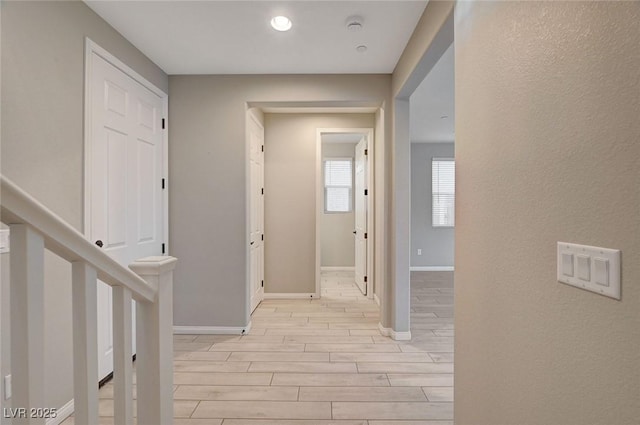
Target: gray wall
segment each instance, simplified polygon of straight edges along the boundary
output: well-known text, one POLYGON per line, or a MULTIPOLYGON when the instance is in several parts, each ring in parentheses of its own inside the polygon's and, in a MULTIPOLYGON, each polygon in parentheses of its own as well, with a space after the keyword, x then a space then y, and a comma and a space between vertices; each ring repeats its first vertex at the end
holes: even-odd
MULTIPOLYGON (((2 98, 1 103, 1 161, 2 173, 38 199, 77 229, 82 231, 83 211, 83 135, 84 37, 88 37, 126 63, 161 89, 168 90, 168 78, 163 72, 83 3, 78 1, 57 2, 3 2, 1 21, 2 98)), ((45 398, 47 407, 60 407, 72 398, 71 287, 70 266, 49 253, 45 258, 45 398)), ((3 352, 8 346, 8 321, 2 320, 3 352)), ((6 375, 7 363, 3 354, 2 374, 6 375)), ((8 272, 8 267, 3 267, 3 275, 8 272)))
POLYGON ((365 128, 374 126, 374 114, 265 114, 265 293, 315 293, 316 237, 316 169, 317 128, 365 128))
POLYGON ((640 412, 640 171, 640 8, 637 2, 465 2, 456 4, 456 152, 458 183, 456 242, 455 345, 455 424, 588 425, 638 425, 640 412), (556 241, 567 241, 622 250, 622 299, 617 301, 556 282, 556 241))
MULTIPOLYGON (((352 233, 355 228, 355 216, 353 208, 350 213, 323 213, 321 225, 322 236, 321 247, 321 266, 326 267, 355 267, 355 235, 352 233)), ((355 143, 322 143, 322 155, 323 159, 336 158, 355 158, 355 143)), ((352 207, 355 205, 355 187, 352 193, 352 207)), ((355 165, 353 169, 355 175, 355 165)))
MULTIPOLYGON (((246 159, 245 120, 247 103, 292 102, 319 102, 323 105, 349 103, 374 105, 388 102, 390 79, 389 75, 281 75, 267 76, 170 76, 170 179, 170 253, 180 259, 175 275, 174 321, 176 325, 195 326, 245 326, 249 321, 247 273, 246 196, 246 159)), ((376 137, 376 148, 382 162, 385 157, 383 138, 376 137)), ((310 288, 278 288, 283 291, 309 292, 310 288)))
POLYGON ((454 156, 454 143, 412 143, 411 148, 411 266, 454 266, 454 228, 433 228, 432 223, 432 158, 436 157, 443 158, 450 158, 454 156), (417 255, 417 249, 422 249, 422 256, 417 255))

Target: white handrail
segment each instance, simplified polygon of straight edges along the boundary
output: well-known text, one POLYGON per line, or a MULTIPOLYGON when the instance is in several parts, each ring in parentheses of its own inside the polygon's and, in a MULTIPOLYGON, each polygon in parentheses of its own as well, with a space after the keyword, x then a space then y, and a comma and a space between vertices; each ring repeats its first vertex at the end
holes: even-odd
POLYGON ((16 412, 16 423, 44 425, 44 416, 26 416, 26 412, 38 411, 44 404, 44 253, 46 248, 72 264, 72 302, 75 423, 92 425, 98 422, 98 326, 97 285, 99 279, 113 287, 114 422, 123 425, 133 425, 132 349, 132 327, 131 300, 136 298, 137 397, 138 425, 171 425, 173 416, 173 322, 173 272, 177 259, 169 256, 149 257, 136 260, 127 269, 110 257, 63 220, 8 179, 0 175, 0 220, 11 227, 10 279, 11 325, 11 351, 13 383, 12 412, 16 412))
POLYGON ((145 300, 153 302, 158 288, 150 285, 132 271, 125 268, 88 240, 79 232, 42 204, 21 189, 15 184, 4 176, 0 176, 0 191, 1 197, 0 213, 1 221, 6 224, 27 224, 34 228, 43 236, 46 248, 70 262, 86 262, 96 269, 98 278, 111 286, 124 286, 132 290, 132 297, 139 301, 145 300))

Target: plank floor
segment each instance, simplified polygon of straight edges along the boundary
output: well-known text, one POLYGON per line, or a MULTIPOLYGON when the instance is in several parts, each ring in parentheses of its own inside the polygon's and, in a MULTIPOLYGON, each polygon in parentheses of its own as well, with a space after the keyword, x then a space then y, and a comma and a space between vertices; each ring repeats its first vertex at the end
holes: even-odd
MULTIPOLYGON (((378 306, 361 294, 348 273, 330 272, 322 276, 322 298, 315 300, 264 300, 252 315, 253 327, 247 336, 216 335, 175 335, 174 411, 177 425, 453 425, 453 272, 411 272, 411 321, 412 341, 400 342, 381 336, 378 331, 378 306)), ((108 384, 100 390, 99 412, 101 424, 113 424, 113 387, 108 384)), ((73 424, 73 417, 62 423, 73 424)))

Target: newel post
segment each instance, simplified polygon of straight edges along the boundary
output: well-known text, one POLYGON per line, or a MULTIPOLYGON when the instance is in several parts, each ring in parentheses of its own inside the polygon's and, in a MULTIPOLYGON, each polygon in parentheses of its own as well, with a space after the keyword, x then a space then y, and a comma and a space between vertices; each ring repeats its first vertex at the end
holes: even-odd
POLYGON ((178 259, 168 256, 145 257, 132 263, 129 267, 151 285, 157 288, 157 294, 154 302, 138 302, 136 310, 136 329, 137 353, 136 357, 137 383, 137 407, 139 425, 167 425, 173 423, 173 271, 178 259))

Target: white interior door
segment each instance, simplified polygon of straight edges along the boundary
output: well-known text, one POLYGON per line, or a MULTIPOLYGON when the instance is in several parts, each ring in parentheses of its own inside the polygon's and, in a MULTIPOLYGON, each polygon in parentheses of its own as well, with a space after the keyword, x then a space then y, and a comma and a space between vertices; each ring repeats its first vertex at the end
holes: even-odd
POLYGON ((250 158, 250 200, 250 275, 251 311, 252 313, 264 297, 264 193, 264 128, 249 112, 247 128, 249 140, 250 158))
MULTIPOLYGON (((164 154, 162 127, 163 102, 161 98, 99 55, 92 51, 90 59, 89 89, 86 125, 90 125, 87 143, 87 165, 90 178, 88 185, 89 207, 88 236, 106 252, 124 266, 139 258, 162 254, 164 237, 164 211, 162 191, 162 178, 164 154)), ((99 379, 103 378, 113 371, 112 293, 109 286, 99 281, 98 292, 98 327, 99 379)), ((134 310, 133 345, 135 354, 135 314, 134 310)))
POLYGON ((367 141, 365 137, 356 145, 355 158, 355 260, 355 282, 364 295, 367 295, 367 196, 365 195, 367 188, 367 141))

